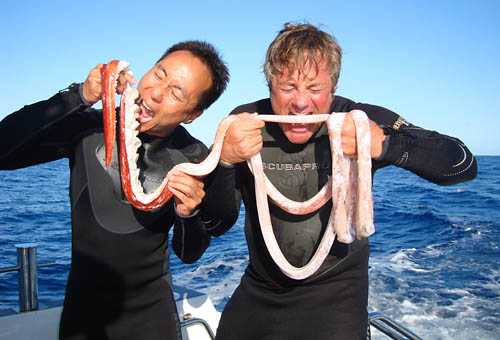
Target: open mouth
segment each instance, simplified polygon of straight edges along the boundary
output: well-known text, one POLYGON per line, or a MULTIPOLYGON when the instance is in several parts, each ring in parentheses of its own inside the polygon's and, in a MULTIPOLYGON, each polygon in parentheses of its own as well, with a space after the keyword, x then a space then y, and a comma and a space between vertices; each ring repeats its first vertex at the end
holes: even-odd
POLYGON ((141 124, 144 124, 148 122, 153 119, 154 115, 153 111, 150 109, 144 101, 142 101, 137 105, 139 105, 139 109, 137 121, 141 124))

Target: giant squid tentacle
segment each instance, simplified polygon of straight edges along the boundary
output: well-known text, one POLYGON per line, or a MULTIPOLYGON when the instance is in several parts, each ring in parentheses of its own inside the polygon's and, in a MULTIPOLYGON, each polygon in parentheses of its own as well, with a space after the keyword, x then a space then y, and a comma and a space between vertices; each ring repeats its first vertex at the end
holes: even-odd
POLYGON ((335 217, 334 228, 338 241, 345 243, 352 243, 354 238, 351 234, 347 225, 347 213, 345 204, 345 200, 348 183, 344 171, 345 163, 342 147, 341 133, 343 121, 345 117, 345 113, 333 113, 327 125, 330 138, 330 146, 332 157, 332 212, 335 212, 335 217))
POLYGON ((356 234, 358 238, 371 236, 375 231, 373 220, 372 184, 371 163, 371 154, 370 149, 371 145, 370 138, 370 129, 368 121, 364 112, 359 110, 355 110, 351 112, 356 128, 358 168, 357 174, 358 190, 357 200, 356 223, 356 234))
MULTIPOLYGON (((272 258, 284 274, 294 279, 305 279, 317 271, 330 251, 336 236, 341 242, 350 243, 357 237, 367 237, 374 232, 371 190, 371 167, 369 127, 366 115, 361 111, 352 111, 352 117, 355 123, 356 130, 358 161, 342 154, 341 131, 345 113, 336 113, 320 115, 292 116, 264 115, 255 115, 253 119, 282 123, 303 123, 307 124, 327 121, 332 157, 332 175, 323 188, 312 198, 304 202, 298 202, 287 199, 274 186, 264 174, 260 152, 246 161, 255 178, 255 189, 260 227, 267 247, 272 258), (274 235, 269 213, 268 196, 282 209, 293 214, 306 214, 317 210, 332 197, 332 210, 325 232, 315 253, 307 265, 299 268, 290 264, 282 253, 274 235)), ((141 144, 138 138, 138 128, 137 116, 139 109, 135 102, 138 95, 137 90, 127 85, 122 97, 120 124, 120 166, 122 185, 126 197, 135 208, 148 211, 159 208, 171 198, 172 194, 168 189, 168 174, 157 189, 149 194, 145 194, 139 179, 139 169, 137 169, 137 151, 141 144)), ((212 150, 206 159, 199 164, 182 163, 172 168, 193 176, 204 176, 213 171, 218 164, 225 135, 230 125, 238 117, 229 115, 219 125, 212 150)), ((107 67, 102 72, 107 91, 103 90, 103 103, 105 119, 105 132, 112 130, 110 122, 114 121, 114 103, 107 99, 114 96, 114 88, 119 68, 112 61, 111 72, 107 67), (113 91, 108 89, 113 86, 113 91), (111 75, 115 72, 115 78, 111 75)), ((114 137, 105 136, 107 151, 109 142, 114 142, 114 137)))
POLYGON ((114 60, 106 64, 105 63, 101 69, 101 93, 103 112, 103 122, 105 141, 105 163, 107 167, 110 164, 113 150, 116 132, 116 102, 115 98, 116 90, 116 85, 119 73, 127 69, 129 65, 129 62, 114 60))
MULTIPOLYGON (((136 95, 133 94, 134 89, 128 86, 122 98, 122 114, 120 120, 120 167, 122 182, 122 186, 125 194, 130 203, 135 207, 142 210, 149 211, 159 208, 171 198, 172 194, 168 188, 168 174, 164 179, 158 188, 149 194, 145 194, 139 180, 139 170, 136 165, 137 159, 137 150, 141 144, 140 140, 137 137, 137 129, 138 123, 134 112, 138 109, 134 108, 136 95), (130 95, 132 99, 127 99, 125 105, 123 98, 130 95)), ((229 116, 222 121, 219 125, 212 151, 205 160, 198 164, 192 163, 182 163, 178 164, 169 171, 179 170, 192 176, 205 176, 212 172, 218 164, 222 148, 222 144, 229 125, 238 117, 234 116, 229 116)))
MULTIPOLYGON (((336 236, 341 242, 348 243, 353 242, 356 232, 352 226, 355 222, 352 217, 355 211, 361 211, 353 207, 354 197, 370 197, 369 203, 363 206, 371 206, 371 181, 365 181, 357 186, 358 192, 354 193, 356 185, 353 171, 359 167, 363 168, 363 174, 371 176, 371 161, 367 163, 366 159, 370 160, 370 141, 367 116, 361 110, 353 116, 357 134, 365 139, 358 142, 365 144, 362 148, 358 146, 359 160, 357 164, 350 158, 343 155, 341 136, 342 126, 346 113, 336 113, 329 115, 327 123, 332 155, 332 174, 330 181, 332 204, 332 208, 327 226, 317 249, 310 261, 304 267, 296 267, 290 264, 281 251, 275 237, 270 218, 267 196, 276 189, 271 185, 264 173, 260 153, 255 155, 248 161, 255 178, 255 190, 260 227, 267 248, 273 260, 284 274, 293 279, 304 279, 312 275, 319 269, 330 250, 336 236)), ((273 201, 287 212, 294 213, 302 203, 289 200, 281 195, 273 197, 273 201)), ((255 117, 266 121, 272 120, 284 123, 298 122, 303 117, 291 116, 269 116, 262 115, 255 117)), ((367 237, 374 231, 373 226, 372 214, 367 214, 368 218, 362 222, 367 224, 362 228, 367 231, 357 237, 367 237)), ((317 194, 310 200, 316 205, 320 200, 324 199, 317 194)), ((325 190, 326 184, 321 191, 325 190)))
POLYGON ((333 226, 335 213, 332 209, 328 223, 319 245, 315 253, 309 263, 302 267, 297 267, 290 264, 283 254, 278 244, 272 227, 267 199, 267 194, 265 184, 265 175, 263 169, 260 152, 249 159, 252 165, 255 181, 255 191, 259 222, 264 241, 269 252, 273 260, 278 266, 283 273, 289 277, 297 280, 306 278, 314 274, 319 268, 328 254, 335 239, 335 235, 333 226))
MULTIPOLYGON (((290 213, 298 215, 304 215, 315 211, 325 204, 331 197, 331 181, 327 181, 320 191, 313 197, 303 202, 299 202, 290 200, 281 194, 269 180, 266 175, 264 177, 268 195, 278 207, 290 213)), ((315 114, 317 115, 294 116, 266 115, 259 115, 254 118, 267 122, 290 123, 299 122, 303 124, 318 123, 323 122, 329 119, 331 115, 327 114, 315 114)), ((247 162, 249 169, 253 172, 252 162, 247 162)))

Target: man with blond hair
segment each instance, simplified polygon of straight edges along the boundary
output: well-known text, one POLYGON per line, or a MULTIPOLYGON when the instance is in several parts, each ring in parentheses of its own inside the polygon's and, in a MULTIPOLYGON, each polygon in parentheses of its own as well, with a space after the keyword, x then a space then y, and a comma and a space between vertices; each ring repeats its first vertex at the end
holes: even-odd
MULTIPOLYGON (((473 156, 460 140, 414 126, 397 114, 382 107, 358 103, 335 95, 341 66, 341 49, 331 35, 309 24, 286 24, 268 48, 264 69, 271 97, 237 107, 231 114, 239 114, 241 119, 232 124, 226 136, 221 159, 223 166, 218 169, 218 182, 225 183, 235 201, 236 210, 243 199, 246 213, 245 228, 250 261, 238 287, 223 311, 216 338, 220 340, 245 340, 366 339, 369 335, 367 304, 368 300, 368 263, 370 251, 369 241, 365 238, 346 244, 336 240, 321 267, 310 277, 300 280, 292 279, 282 273, 271 257, 265 244, 258 219, 253 176, 244 161, 257 152, 261 152, 265 174, 279 191, 293 201, 307 201, 323 187, 331 174, 332 163, 327 129, 323 123, 303 124, 265 123, 247 118, 251 113, 283 115, 309 115, 351 111, 356 109, 364 111, 369 119, 371 142, 372 175, 379 169, 389 165, 395 165, 411 171, 421 177, 439 185, 450 185, 473 179, 476 175, 477 167, 473 156)), ((290 214, 269 201, 270 211, 274 234, 281 251, 291 265, 301 267, 308 263, 315 252, 325 231, 332 206, 331 201, 313 213, 301 216, 290 214)), ((342 127, 342 146, 345 155, 356 156, 356 136, 352 118, 348 113, 342 127)), ((212 229, 211 233, 216 236, 224 233, 224 229, 212 229)))

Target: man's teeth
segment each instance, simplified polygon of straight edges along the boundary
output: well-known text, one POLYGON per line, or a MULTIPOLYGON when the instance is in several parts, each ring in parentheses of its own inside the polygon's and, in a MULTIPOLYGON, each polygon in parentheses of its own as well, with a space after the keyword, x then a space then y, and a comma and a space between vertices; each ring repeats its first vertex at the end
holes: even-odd
MULTIPOLYGON (((307 127, 309 125, 305 123, 291 123, 290 126, 293 129, 302 129, 307 127)), ((313 113, 310 112, 305 112, 301 113, 297 112, 290 112, 290 115, 297 116, 307 116, 313 113)))
POLYGON ((142 124, 147 122, 153 119, 154 114, 152 110, 143 102, 141 104, 141 108, 139 112, 138 121, 142 124))
POLYGON ((147 105, 144 101, 142 104, 144 107, 145 108, 150 112, 152 112, 152 111, 147 105))

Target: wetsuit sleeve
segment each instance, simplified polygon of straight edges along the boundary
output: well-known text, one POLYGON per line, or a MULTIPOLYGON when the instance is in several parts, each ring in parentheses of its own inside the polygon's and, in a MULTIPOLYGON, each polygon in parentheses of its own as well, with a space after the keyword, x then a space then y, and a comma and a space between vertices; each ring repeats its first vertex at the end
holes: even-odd
MULTIPOLYGON (((234 193, 234 188, 231 184, 230 176, 225 176, 227 175, 219 165, 213 172, 204 178, 204 184, 205 196, 197 211, 188 217, 176 216, 174 227, 174 235, 172 241, 172 247, 179 258, 186 263, 192 263, 198 260, 202 255, 209 245, 212 233, 215 229, 220 233, 222 233, 233 225, 238 217, 239 207, 235 208, 235 203, 227 198, 231 193, 234 193)), ((208 151, 205 146, 199 143, 197 148, 199 152, 193 152, 192 148, 189 160, 192 162, 199 163, 207 157, 208 151)))
MULTIPOLYGON (((218 219, 219 223, 212 223, 207 229, 211 236, 217 237, 223 234, 231 228, 236 222, 238 218, 242 201, 240 168, 247 163, 228 165, 220 162, 215 170, 210 177, 209 188, 207 191, 208 198, 206 208, 209 213, 213 216, 220 214, 218 219)), ((230 115, 246 112, 270 112, 270 108, 262 110, 253 104, 245 104, 233 109, 230 115)))
POLYGON ((172 241, 172 247, 177 256, 185 263, 189 264, 197 261, 203 254, 210 244, 210 235, 206 232, 204 223, 200 220, 200 214, 199 212, 187 217, 183 217, 176 215, 174 226, 174 229, 172 241))
POLYGON ((459 139, 441 134, 435 131, 426 130, 408 123, 404 118, 394 112, 379 106, 354 102, 342 97, 336 97, 337 104, 333 111, 350 111, 356 109, 362 110, 383 129, 387 137, 382 155, 372 162, 375 170, 388 165, 394 165, 406 169, 423 178, 438 185, 453 185, 474 179, 477 175, 477 163, 475 158, 469 150, 459 139))
POLYGON ((410 171, 431 182, 441 185, 453 185, 474 179, 477 175, 477 163, 475 158, 469 150, 459 139, 452 137, 440 134, 438 132, 425 130, 413 125, 408 126, 397 130, 385 126, 384 130, 388 135, 387 145, 385 153, 382 155, 381 160, 410 171))
POLYGON ((220 236, 232 227, 237 220, 239 213, 241 202, 241 196, 237 190, 235 184, 236 172, 234 166, 228 166, 220 163, 212 174, 207 178, 206 185, 206 195, 202 209, 203 219, 206 224, 206 230, 213 236, 220 236))
POLYGON ((90 109, 87 103, 82 102, 79 92, 79 84, 73 84, 69 87, 57 93, 49 99, 26 106, 4 118, 0 123, 0 169, 6 170, 19 168, 47 162, 66 157, 70 157, 74 143, 81 135, 84 130, 102 125, 99 121, 99 117, 95 115, 96 110, 90 109))
POLYGON ((219 165, 205 180, 205 197, 197 212, 188 217, 176 216, 172 241, 172 247, 177 256, 185 263, 193 263, 201 257, 209 245, 211 236, 219 236, 232 227, 236 221, 239 213, 239 201, 234 199, 235 192, 234 187, 234 170, 225 168, 219 165))

